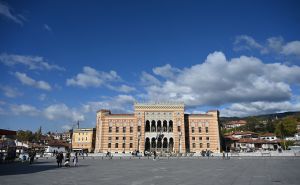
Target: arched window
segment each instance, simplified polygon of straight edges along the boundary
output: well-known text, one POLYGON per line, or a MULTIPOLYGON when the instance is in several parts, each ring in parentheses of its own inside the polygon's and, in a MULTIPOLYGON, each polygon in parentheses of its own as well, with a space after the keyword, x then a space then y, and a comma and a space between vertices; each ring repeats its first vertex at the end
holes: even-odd
POLYGON ((163 140, 163 147, 165 150, 168 146, 168 140, 169 139, 165 138, 163 140))
POLYGON ((145 145, 145 151, 150 151, 150 139, 148 138, 146 138, 145 145))
POLYGON ((153 138, 151 140, 151 148, 156 148, 156 140, 157 139, 153 138))
POLYGON ((167 121, 165 119, 163 122, 163 132, 167 132, 167 121))
POLYGON ((151 125, 151 132, 156 132, 156 125, 154 120, 152 120, 151 125))
POLYGON ((146 120, 145 131, 146 132, 150 132, 150 121, 148 120, 146 120))
POLYGON ((160 120, 158 120, 157 123, 157 132, 161 132, 162 130, 162 124, 160 120))
POLYGON ((173 132, 173 121, 171 119, 169 122, 169 129, 168 130, 169 132, 173 132))
POLYGON ((173 151, 174 142, 173 138, 170 138, 169 141, 169 150, 170 152, 173 151))

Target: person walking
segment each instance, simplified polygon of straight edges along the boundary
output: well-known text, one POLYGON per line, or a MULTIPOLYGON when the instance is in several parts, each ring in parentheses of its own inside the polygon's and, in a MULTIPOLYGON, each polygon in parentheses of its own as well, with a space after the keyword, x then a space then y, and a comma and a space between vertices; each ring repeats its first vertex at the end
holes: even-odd
POLYGON ((155 150, 153 154, 154 156, 153 160, 156 160, 157 153, 156 152, 155 150))
POLYGON ((61 158, 60 154, 56 154, 57 167, 60 167, 60 158, 61 158))
POLYGON ((78 153, 76 151, 73 159, 74 166, 77 166, 78 162, 78 153))

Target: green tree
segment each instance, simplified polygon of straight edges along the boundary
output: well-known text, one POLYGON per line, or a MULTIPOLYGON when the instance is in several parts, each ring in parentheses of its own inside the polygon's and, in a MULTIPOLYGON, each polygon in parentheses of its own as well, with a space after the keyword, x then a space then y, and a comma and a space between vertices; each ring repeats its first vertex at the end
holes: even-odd
POLYGON ((249 131, 255 132, 259 129, 257 129, 257 125, 259 122, 257 118, 253 117, 249 117, 247 120, 247 125, 246 123, 245 128, 249 131))
POLYGON ((277 136, 279 136, 283 141, 283 145, 285 150, 287 148, 287 144, 285 140, 285 137, 289 136, 293 136, 297 131, 297 120, 295 118, 289 117, 285 117, 287 118, 284 118, 277 123, 276 126, 275 132, 277 136))
POLYGON ((275 123, 274 122, 270 117, 267 121, 265 131, 270 133, 274 133, 275 129, 275 123))

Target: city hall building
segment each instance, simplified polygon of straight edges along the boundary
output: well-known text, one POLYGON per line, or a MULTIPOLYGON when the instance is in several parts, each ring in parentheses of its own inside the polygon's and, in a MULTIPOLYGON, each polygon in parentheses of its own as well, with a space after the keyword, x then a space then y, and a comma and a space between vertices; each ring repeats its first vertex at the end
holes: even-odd
POLYGON ((185 114, 185 108, 183 103, 134 103, 134 114, 114 114, 109 110, 99 110, 97 113, 95 152, 129 153, 137 150, 141 152, 148 151, 179 153, 194 152, 199 153, 204 150, 209 150, 213 152, 220 152, 220 140, 218 119, 219 115, 218 111, 209 111, 204 114, 185 114))

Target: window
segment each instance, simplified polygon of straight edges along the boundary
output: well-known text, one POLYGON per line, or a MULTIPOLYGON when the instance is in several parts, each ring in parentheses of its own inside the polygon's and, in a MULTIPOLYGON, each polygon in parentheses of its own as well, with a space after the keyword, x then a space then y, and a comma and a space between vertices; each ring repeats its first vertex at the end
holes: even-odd
POLYGON ((119 127, 116 127, 116 133, 120 132, 119 131, 119 127))
POLYGON ((112 139, 112 137, 108 137, 108 140, 111 141, 112 139))
POLYGON ((210 148, 210 143, 207 143, 207 148, 210 148))
POLYGON ((126 127, 123 127, 123 133, 127 132, 126 131, 126 127))
POLYGON ((202 137, 199 137, 199 140, 202 141, 202 137))
POLYGON ((87 142, 87 138, 86 136, 86 140, 87 142))
POLYGON ((123 140, 126 140, 126 137, 123 137, 123 140))
POLYGON ((191 130, 193 134, 194 132, 194 127, 191 127, 191 130))
POLYGON ((79 134, 80 136, 80 133, 79 134))
POLYGON ((202 131, 201 127, 198 127, 199 133, 203 132, 202 131))
POLYGON ((119 137, 116 137, 116 140, 119 140, 119 137))
POLYGON ((125 143, 123 143, 122 146, 122 148, 125 148, 125 143))
POLYGON ((179 125, 178 127, 178 132, 182 131, 181 130, 181 127, 179 125))
POLYGON ((115 148, 118 148, 118 143, 115 143, 115 148))
POLYGON ((208 127, 205 127, 206 133, 208 133, 208 127))
POLYGON ((209 141, 209 137, 206 137, 206 140, 209 141))
POLYGON ((141 130, 141 126, 138 126, 138 132, 142 131, 141 130))
POLYGON ((111 143, 108 143, 108 148, 111 148, 111 143))
POLYGON ((133 143, 130 143, 130 148, 133 148, 133 143))
POLYGON ((203 146, 202 142, 201 144, 200 142, 200 148, 204 147, 203 146))
POLYGON ((112 131, 112 127, 109 127, 109 133, 113 132, 112 131))
POLYGON ((80 138, 78 138, 78 141, 80 141, 80 138))
POLYGON ((130 140, 133 140, 133 137, 130 137, 130 140))
POLYGON ((133 133, 133 127, 130 127, 130 133, 133 133))
POLYGON ((192 140, 195 141, 195 137, 192 137, 192 140))
POLYGON ((192 147, 195 148, 196 146, 195 142, 194 144, 193 142, 192 147))

